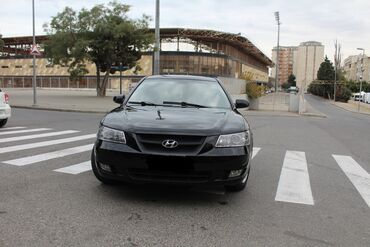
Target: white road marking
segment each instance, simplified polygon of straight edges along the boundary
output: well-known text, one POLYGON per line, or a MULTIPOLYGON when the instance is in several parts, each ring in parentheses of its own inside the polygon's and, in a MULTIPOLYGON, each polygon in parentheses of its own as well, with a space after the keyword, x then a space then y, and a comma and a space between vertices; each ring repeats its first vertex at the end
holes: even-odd
POLYGON ((352 157, 348 156, 337 155, 333 155, 333 157, 336 161, 345 174, 349 179, 355 187, 370 208, 370 174, 359 165, 352 157))
POLYGON ((314 202, 311 189, 305 154, 304 152, 292 151, 287 151, 284 159, 284 163, 282 169, 280 177, 276 195, 275 200, 279 201, 311 205, 314 205, 314 202))
POLYGON ((72 130, 68 130, 64 131, 52 132, 47 133, 31 135, 22 136, 0 139, 0 143, 3 143, 15 141, 26 140, 39 138, 56 136, 70 134, 79 132, 80 131, 72 130))
POLYGON ((87 145, 65 149, 47 153, 31 156, 21 158, 2 162, 3 163, 18 166, 24 166, 36 163, 53 159, 58 158, 64 157, 66 156, 84 152, 87 151, 92 150, 93 146, 93 144, 89 144, 87 145))
POLYGON ((44 131, 51 130, 50 128, 38 128, 36 129, 30 129, 24 130, 8 131, 0 132, 0 135, 5 135, 16 134, 20 134, 34 132, 44 131))
POLYGON ((57 169, 53 171, 64 173, 76 175, 84 172, 89 171, 92 169, 91 165, 91 161, 87 161, 79 164, 74 165, 65 167, 58 169, 57 169))
POLYGON ((3 153, 5 153, 17 151, 30 149, 35 148, 48 146, 53 145, 60 144, 77 141, 88 139, 90 139, 96 137, 96 134, 87 134, 89 135, 85 135, 67 138, 40 142, 28 144, 19 145, 0 148, 0 154, 3 153))
POLYGON ((254 158, 258 153, 258 152, 262 149, 258 147, 254 147, 253 150, 252 155, 252 159, 254 159, 254 158))
POLYGON ((19 129, 24 129, 27 127, 7 127, 5 128, 0 128, 0 131, 14 130, 19 129))

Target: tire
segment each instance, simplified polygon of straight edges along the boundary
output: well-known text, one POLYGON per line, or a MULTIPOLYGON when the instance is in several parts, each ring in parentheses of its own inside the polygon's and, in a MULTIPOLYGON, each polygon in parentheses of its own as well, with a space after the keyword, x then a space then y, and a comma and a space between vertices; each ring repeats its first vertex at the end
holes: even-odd
POLYGON ((119 183, 118 181, 110 179, 103 177, 100 175, 98 170, 94 153, 94 151, 93 149, 91 156, 91 162, 92 170, 95 176, 98 180, 104 184, 109 185, 114 185, 119 183))
POLYGON ((4 126, 5 126, 6 122, 7 124, 8 119, 4 119, 0 120, 0 128, 4 126))
POLYGON ((247 173, 247 177, 244 183, 242 182, 239 183, 234 185, 226 185, 225 188, 227 191, 232 192, 239 192, 244 190, 247 184, 248 179, 249 179, 250 172, 250 168, 249 166, 247 173))

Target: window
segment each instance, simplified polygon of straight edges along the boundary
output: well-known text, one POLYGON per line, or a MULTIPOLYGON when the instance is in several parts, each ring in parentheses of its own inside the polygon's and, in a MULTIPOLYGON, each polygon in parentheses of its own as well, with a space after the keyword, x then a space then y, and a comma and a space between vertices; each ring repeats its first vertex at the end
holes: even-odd
POLYGON ((147 79, 142 82, 134 92, 130 98, 128 104, 131 102, 151 102, 157 104, 163 104, 163 102, 184 102, 201 105, 214 108, 230 108, 230 103, 225 93, 216 80, 212 81, 200 80, 174 79, 164 79, 147 79))
POLYGON ((2 65, 4 66, 1 66, 1 68, 8 68, 10 67, 6 65, 2 65))
POLYGON ((15 68, 22 68, 22 65, 15 65, 15 68))

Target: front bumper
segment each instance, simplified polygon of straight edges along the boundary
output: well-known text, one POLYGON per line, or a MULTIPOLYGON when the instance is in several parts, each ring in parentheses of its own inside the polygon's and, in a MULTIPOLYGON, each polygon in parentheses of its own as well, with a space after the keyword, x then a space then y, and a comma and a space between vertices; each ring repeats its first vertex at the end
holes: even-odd
POLYGON ((11 117, 11 107, 7 104, 3 105, 1 105, 0 108, 0 120, 2 119, 6 119, 11 117))
POLYGON ((93 152, 95 159, 94 164, 99 175, 105 178, 135 183, 154 183, 177 184, 214 184, 231 185, 241 183, 247 175, 250 163, 252 146, 231 148, 214 148, 207 152, 196 155, 163 155, 156 153, 144 153, 132 148, 128 145, 101 141, 96 141, 93 152), (230 170, 242 170, 240 175, 235 177, 229 177, 230 170), (111 171, 104 169, 108 164, 111 171))

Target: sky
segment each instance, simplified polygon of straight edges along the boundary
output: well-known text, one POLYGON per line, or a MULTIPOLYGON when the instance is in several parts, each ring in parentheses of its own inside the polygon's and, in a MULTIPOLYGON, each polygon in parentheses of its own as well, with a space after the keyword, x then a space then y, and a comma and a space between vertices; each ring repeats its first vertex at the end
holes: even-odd
MULTIPOLYGON (((277 44, 277 27, 274 12, 279 10, 281 22, 280 46, 296 46, 305 41, 320 41, 325 47, 325 52, 332 61, 334 56, 334 40, 338 40, 342 47, 342 60, 350 55, 360 54, 357 48, 364 48, 370 55, 370 0, 354 0, 348 1, 336 0, 228 0, 161 0, 161 27, 174 27, 208 29, 232 33, 238 33, 247 38, 269 57, 272 57, 272 48, 277 44)), ((5 37, 32 35, 32 0, 18 0, 14 1, 0 0, 0 33, 5 37)), ((108 3, 110 0, 35 0, 36 18, 36 35, 44 34, 42 24, 50 22, 51 18, 68 6, 76 10, 83 8, 90 8, 97 4, 108 3)), ((130 17, 139 18, 144 14, 151 16, 154 20, 155 13, 155 0, 120 0, 119 2, 131 5, 130 17)), ((154 21, 149 25, 154 28, 154 21)))

